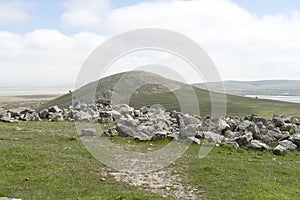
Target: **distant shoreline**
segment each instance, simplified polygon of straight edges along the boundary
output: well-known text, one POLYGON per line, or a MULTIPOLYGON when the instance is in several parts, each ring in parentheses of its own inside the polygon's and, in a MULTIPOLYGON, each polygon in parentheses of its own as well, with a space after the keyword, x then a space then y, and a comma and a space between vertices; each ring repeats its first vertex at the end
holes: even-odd
POLYGON ((0 96, 0 102, 20 102, 37 101, 48 101, 56 98, 62 95, 63 94, 33 94, 31 95, 20 95, 4 96, 0 96))

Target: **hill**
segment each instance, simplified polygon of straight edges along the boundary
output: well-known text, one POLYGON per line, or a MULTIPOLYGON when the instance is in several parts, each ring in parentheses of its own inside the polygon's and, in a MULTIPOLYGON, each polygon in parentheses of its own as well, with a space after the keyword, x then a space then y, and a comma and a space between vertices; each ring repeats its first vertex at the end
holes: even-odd
MULTIPOLYGON (((211 90, 215 91, 219 91, 219 88, 220 84, 223 84, 228 94, 241 95, 280 95, 299 96, 300 94, 300 80, 263 80, 261 81, 231 81, 217 82, 209 83, 210 85, 211 90)), ((207 89, 207 87, 205 83, 195 83, 197 84, 193 84, 193 85, 202 89, 207 89)))
MULTIPOLYGON (((161 104, 165 109, 183 111, 179 108, 185 107, 185 112, 192 114, 195 112, 195 101, 199 107, 202 116, 209 115, 211 114, 211 98, 212 94, 218 100, 222 100, 223 95, 218 93, 210 92, 206 90, 198 88, 179 82, 161 77, 161 76, 151 73, 139 71, 130 71, 132 72, 121 73, 110 76, 88 84, 78 90, 74 91, 77 97, 84 98, 88 98, 92 95, 95 95, 97 99, 110 99, 111 95, 116 95, 117 101, 122 102, 122 98, 132 94, 129 100, 129 104, 135 108, 139 108, 146 105, 161 104), (93 89, 96 88, 96 93, 93 94, 93 89), (131 91, 132 88, 136 88, 134 92, 131 91), (180 100, 176 97, 181 96, 180 100), (139 85, 143 87, 135 87, 139 85), (194 91, 195 96, 192 95, 194 91), (146 84, 150 82, 152 84, 146 84)), ((225 95, 226 99, 227 113, 228 116, 243 116, 254 113, 268 118, 272 117, 274 113, 281 114, 287 114, 298 117, 300 116, 300 104, 275 101, 271 100, 256 99, 230 95, 225 95)), ((71 105, 72 93, 64 95, 41 106, 40 109, 54 105, 58 105, 64 107, 71 105)))

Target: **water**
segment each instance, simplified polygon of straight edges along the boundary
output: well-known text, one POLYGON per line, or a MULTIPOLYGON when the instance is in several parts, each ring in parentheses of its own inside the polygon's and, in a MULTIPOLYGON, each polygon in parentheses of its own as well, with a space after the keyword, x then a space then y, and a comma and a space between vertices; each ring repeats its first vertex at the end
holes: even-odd
POLYGON ((260 99, 267 99, 280 101, 289 102, 296 103, 300 103, 300 96, 278 96, 262 95, 243 95, 246 97, 256 98, 256 97, 260 99))
POLYGON ((68 93, 69 90, 73 90, 73 86, 35 86, 33 87, 0 87, 0 96, 10 96, 29 95, 48 94, 63 94, 68 93))

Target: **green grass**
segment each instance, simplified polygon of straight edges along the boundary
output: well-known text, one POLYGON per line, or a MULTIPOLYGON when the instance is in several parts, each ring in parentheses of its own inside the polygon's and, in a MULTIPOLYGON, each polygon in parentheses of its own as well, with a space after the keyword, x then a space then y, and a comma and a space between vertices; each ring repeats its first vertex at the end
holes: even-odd
POLYGON ((151 194, 143 191, 139 188, 134 188, 122 183, 116 182, 113 177, 106 176, 107 181, 101 181, 102 174, 107 168, 94 158, 84 147, 77 136, 74 124, 70 122, 22 122, 8 124, 0 122, 0 196, 15 197, 25 199, 162 199, 157 195, 151 194), (23 129, 20 131, 15 131, 16 126, 23 129))
MULTIPOLYGON (((73 122, 49 122, 44 121, 40 122, 0 123, 0 196, 17 197, 24 199, 130 199, 167 199, 144 191, 140 188, 129 186, 123 183, 116 182, 113 177, 102 175, 108 169, 92 156, 85 148, 78 137, 73 122), (16 131, 16 127, 20 127, 22 131, 16 131), (101 181, 102 177, 106 177, 107 181, 101 181)), ((299 171, 300 163, 299 151, 291 152, 284 156, 278 157, 269 152, 256 151, 249 149, 236 149, 226 146, 215 147, 205 159, 198 159, 199 146, 193 144, 189 149, 180 159, 175 162, 174 168, 183 178, 185 184, 189 184, 201 191, 200 199, 297 199, 300 195, 300 175, 299 171), (276 161, 272 160, 276 156, 276 161)), ((167 142, 137 142, 132 139, 115 137, 110 139, 115 143, 135 151, 145 152, 151 143, 153 150, 164 146, 167 142)))
MULTIPOLYGON (((220 110, 218 107, 220 102, 224 96, 216 93, 209 93, 208 91, 193 87, 193 89, 189 86, 182 83, 161 77, 157 75, 145 72, 129 72, 130 80, 125 83, 128 88, 134 87, 131 84, 139 83, 143 89, 137 93, 132 95, 130 101, 130 105, 136 108, 139 108, 145 105, 150 105, 159 104, 170 110, 184 111, 186 113, 194 114, 197 106, 200 108, 200 113, 202 116, 211 115, 211 96, 214 96, 217 103, 216 109, 220 110), (158 82, 166 83, 178 89, 170 91, 165 88, 159 88, 154 84, 144 85, 148 79, 158 80, 158 82), (153 93, 152 90, 159 90, 161 93, 153 93), (193 94, 194 91, 195 97, 193 94)), ((288 114, 293 116, 300 117, 300 104, 259 99, 249 98, 230 95, 226 95, 226 103, 225 105, 227 109, 226 113, 224 112, 228 116, 238 116, 243 117, 249 114, 258 114, 264 117, 271 118, 275 114, 288 114)), ((113 89, 118 81, 122 79, 123 73, 119 73, 102 79, 98 82, 93 82, 76 91, 75 93, 77 97, 93 94, 93 89, 97 88, 97 94, 107 90, 113 89)), ((52 101, 46 103, 38 108, 39 110, 54 105, 67 106, 71 104, 72 98, 72 93, 68 93, 52 101)), ((117 93, 121 95, 129 92, 125 89, 117 93)))

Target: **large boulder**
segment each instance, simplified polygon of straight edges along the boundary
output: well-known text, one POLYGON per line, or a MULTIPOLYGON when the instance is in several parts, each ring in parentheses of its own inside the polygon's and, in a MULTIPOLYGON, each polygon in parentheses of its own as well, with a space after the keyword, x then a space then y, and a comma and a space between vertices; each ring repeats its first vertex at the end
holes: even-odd
POLYGON ((256 140, 252 140, 250 143, 251 147, 255 149, 264 150, 270 150, 271 148, 266 144, 260 141, 256 140))
POLYGON ((246 131, 245 134, 234 139, 234 141, 238 143, 240 147, 244 147, 244 146, 248 145, 253 138, 253 136, 252 132, 248 131, 246 131))
POLYGON ((225 141, 225 137, 224 136, 213 132, 207 131, 208 132, 203 132, 199 134, 202 135, 204 139, 208 140, 210 142, 223 143, 221 142, 225 141))
POLYGON ((73 119, 76 121, 90 121, 92 120, 92 116, 89 114, 84 112, 84 111, 81 111, 73 113, 73 119))
POLYGON ((62 112, 62 110, 56 105, 51 107, 48 109, 49 112, 56 113, 62 112))
POLYGON ((287 140, 281 140, 283 141, 279 141, 278 144, 282 146, 286 147, 287 150, 292 151, 296 150, 297 149, 297 145, 292 142, 293 141, 287 140))
POLYGON ((276 155, 282 155, 286 154, 288 150, 287 149, 286 147, 281 145, 277 145, 273 150, 273 153, 276 155))
POLYGON ((300 134, 296 134, 296 135, 291 136, 291 141, 295 144, 300 148, 300 134))
POLYGON ((12 122, 13 121, 11 117, 11 113, 7 112, 0 115, 0 121, 5 122, 12 122))

